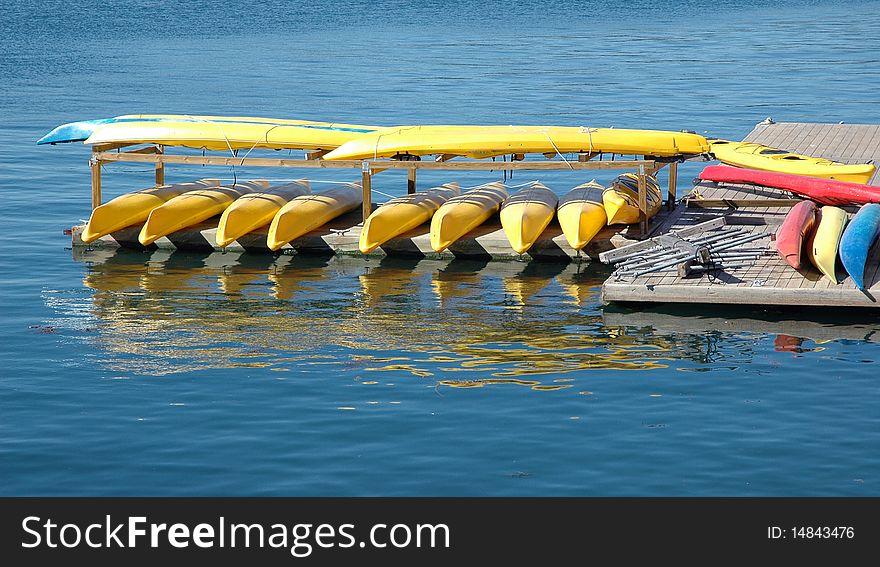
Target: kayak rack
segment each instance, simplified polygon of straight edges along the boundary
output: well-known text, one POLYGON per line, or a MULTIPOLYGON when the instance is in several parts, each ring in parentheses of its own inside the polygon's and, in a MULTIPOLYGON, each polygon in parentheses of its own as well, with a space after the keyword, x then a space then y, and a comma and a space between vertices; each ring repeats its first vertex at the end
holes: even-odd
POLYGON ((155 163, 155 184, 164 185, 166 164, 307 168, 326 169, 351 169, 360 170, 362 177, 363 201, 362 209, 364 221, 372 210, 372 176, 385 170, 406 169, 408 194, 416 191, 416 175, 418 170, 483 171, 548 170, 622 170, 635 172, 638 178, 638 203, 640 211, 640 237, 648 236, 647 199, 647 176, 656 174, 668 164, 669 170, 667 197, 667 209, 672 210, 676 204, 677 161, 691 156, 667 159, 602 160, 600 154, 577 154, 577 160, 551 161, 524 160, 523 154, 513 154, 511 161, 450 160, 455 156, 440 155, 436 161, 426 161, 407 159, 375 160, 323 160, 324 151, 306 152, 306 159, 169 154, 165 146, 153 145, 124 150, 135 146, 120 144, 93 145, 90 161, 92 201, 93 210, 102 204, 101 165, 107 163, 120 162, 155 163))

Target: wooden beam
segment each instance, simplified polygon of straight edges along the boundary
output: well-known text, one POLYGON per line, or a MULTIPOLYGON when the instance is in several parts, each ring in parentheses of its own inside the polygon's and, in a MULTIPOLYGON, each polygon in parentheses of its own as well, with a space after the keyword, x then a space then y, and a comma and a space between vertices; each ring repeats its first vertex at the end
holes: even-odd
POLYGON ((647 200, 647 188, 646 169, 644 165, 640 165, 638 168, 638 198, 639 216, 640 236, 646 236, 648 231, 647 200))
POLYGON ((419 169, 442 170, 567 170, 634 170, 642 166, 650 169, 656 162, 639 160, 627 160, 614 162, 606 161, 595 162, 557 161, 540 162, 536 161, 506 162, 466 161, 440 163, 423 161, 415 162, 385 161, 370 161, 370 167, 375 170, 384 169, 419 169))
POLYGON ((372 172, 367 162, 363 162, 362 171, 362 214, 363 220, 365 223, 372 211, 371 188, 371 180, 372 172))
POLYGON ((91 173, 92 207, 93 210, 100 206, 102 198, 101 195, 101 162, 94 155, 90 161, 91 173))
POLYGON ((416 191, 416 169, 409 169, 407 173, 408 173, 407 187, 407 194, 414 194, 416 191))
POLYGON ((669 176, 667 198, 667 210, 672 211, 675 207, 677 196, 676 197, 677 189, 677 170, 678 166, 677 162, 669 163, 669 176))
POLYGON ((131 162, 152 163, 156 162, 186 164, 237 166, 257 166, 311 168, 361 168, 361 160, 341 160, 335 161, 275 158, 246 158, 211 156, 181 155, 164 154, 160 155, 149 155, 126 153, 100 152, 95 154, 101 161, 112 162, 131 162))
POLYGON ((126 154, 132 155, 133 154, 148 154, 146 155, 155 154, 160 154, 164 151, 157 146, 150 146, 148 147, 140 148, 123 152, 126 154))
POLYGON ((647 169, 646 174, 652 176, 654 176, 665 167, 671 163, 665 162, 655 162, 653 166, 647 169))
POLYGON ((536 161, 504 162, 478 161, 443 162, 380 160, 318 160, 271 158, 246 158, 211 156, 156 154, 144 154, 105 152, 98 152, 92 155, 105 162, 115 162, 166 163, 235 166, 253 166, 342 169, 361 168, 364 163, 375 172, 387 169, 473 170, 489 171, 494 170, 633 170, 641 166, 648 169, 655 165, 655 161, 645 160, 595 161, 588 162, 566 161, 554 161, 540 162, 536 161))
MULTIPOLYGON (((163 186, 165 183, 165 175, 164 162, 157 161, 155 165, 155 182, 157 187, 163 186)), ((164 149, 161 145, 154 148, 156 154, 160 154, 164 153, 164 149)))
POLYGON ((105 144, 98 144, 92 145, 92 152, 102 152, 134 146, 139 144, 123 143, 107 143, 105 144))
POLYGON ((321 158, 331 150, 320 149, 318 150, 306 152, 306 159, 311 160, 316 160, 321 158))
POLYGON ((798 199, 774 198, 746 199, 694 199, 690 198, 685 200, 687 208, 730 208, 734 209, 747 208, 777 207, 782 208, 792 207, 802 201, 798 199))

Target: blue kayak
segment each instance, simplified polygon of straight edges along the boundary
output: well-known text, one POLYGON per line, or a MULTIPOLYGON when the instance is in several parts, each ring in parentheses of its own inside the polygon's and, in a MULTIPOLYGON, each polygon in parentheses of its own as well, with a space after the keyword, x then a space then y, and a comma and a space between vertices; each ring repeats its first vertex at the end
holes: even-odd
POLYGON ((66 143, 78 141, 85 141, 99 126, 110 123, 115 122, 115 118, 86 120, 63 124, 55 128, 36 142, 38 145, 49 144, 66 143))
POLYGON ((865 204, 858 212, 846 228, 841 238, 839 246, 839 254, 844 267, 859 289, 864 290, 864 279, 869 251, 880 234, 880 204, 865 204))

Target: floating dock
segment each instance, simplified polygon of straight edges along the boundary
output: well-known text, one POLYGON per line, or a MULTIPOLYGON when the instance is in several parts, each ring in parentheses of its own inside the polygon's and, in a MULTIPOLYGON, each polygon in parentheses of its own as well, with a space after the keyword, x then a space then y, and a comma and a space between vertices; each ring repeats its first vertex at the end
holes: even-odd
MULTIPOLYGON (((700 275, 680 276, 675 271, 648 274, 631 279, 618 279, 613 275, 603 284, 602 297, 605 302, 691 303, 843 307, 880 307, 879 247, 875 245, 869 258, 865 280, 868 290, 861 292, 842 269, 838 269, 838 285, 809 265, 795 271, 776 253, 764 255, 748 267, 709 271, 700 275)), ((735 225, 751 233, 775 234, 790 208, 797 200, 785 191, 747 186, 700 182, 675 210, 652 226, 651 234, 660 234, 723 216, 728 225, 735 225)), ((815 157, 822 157, 844 163, 865 163, 872 160, 880 164, 880 125, 815 124, 805 123, 761 123, 744 140, 815 157)), ((878 173, 870 183, 878 185, 878 173)))
MULTIPOLYGON (((428 223, 387 242, 372 254, 437 259, 526 259, 563 262, 584 258, 598 259, 601 254, 632 243, 641 237, 660 235, 719 218, 745 233, 767 236, 761 242, 770 251, 772 237, 797 199, 785 191, 749 186, 700 182, 676 205, 677 164, 651 160, 601 161, 601 156, 581 154, 576 161, 453 162, 397 161, 325 162, 316 158, 307 160, 169 155, 160 147, 120 152, 118 147, 94 148, 92 162, 93 207, 101 203, 100 164, 119 161, 156 163, 156 184, 164 183, 164 164, 243 165, 302 168, 358 168, 362 173, 364 209, 347 214, 285 246, 289 252, 312 254, 362 255, 357 247, 364 218, 372 209, 371 176, 384 170, 407 169, 408 192, 414 192, 417 169, 454 170, 635 170, 641 180, 643 201, 645 178, 668 166, 667 206, 649 224, 644 214, 640 225, 605 227, 581 253, 569 248, 555 219, 527 254, 517 255, 506 239, 497 215, 438 255, 430 246, 428 223)), ((869 289, 860 292, 842 270, 837 271, 842 283, 836 284, 811 267, 794 270, 775 253, 766 253, 748 266, 719 268, 689 275, 667 270, 626 279, 613 275, 601 287, 604 302, 778 305, 782 306, 877 307, 880 294, 880 246, 873 247, 865 278, 869 289)), ((802 154, 848 163, 880 162, 880 125, 819 124, 766 122, 757 125, 745 140, 802 154)), ((210 252, 221 249, 214 243, 218 217, 159 239, 148 248, 210 252)), ((81 241, 82 225, 71 229, 73 247, 144 249, 137 240, 140 225, 113 233, 87 245, 81 241)), ((235 252, 250 251, 268 252, 265 227, 239 239, 223 250, 235 252)), ((880 184, 877 174, 870 183, 880 184)))

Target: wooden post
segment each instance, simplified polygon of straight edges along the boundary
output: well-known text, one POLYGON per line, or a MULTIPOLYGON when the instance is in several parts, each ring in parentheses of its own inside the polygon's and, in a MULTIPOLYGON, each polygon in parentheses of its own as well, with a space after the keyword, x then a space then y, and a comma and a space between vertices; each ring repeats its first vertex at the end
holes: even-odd
POLYGON ((407 193, 412 194, 416 192, 416 168, 412 168, 408 170, 407 193))
POLYGON ((647 212, 647 194, 646 171, 644 165, 639 165, 638 178, 638 200, 639 214, 640 236, 646 236, 647 234, 648 221, 647 212))
MULTIPOLYGON (((164 162, 156 160, 155 169, 155 183, 157 187, 163 186, 165 183, 164 166, 164 162)), ((160 155, 164 154, 164 147, 160 145, 156 147, 156 153, 160 155)))
POLYGON ((673 162, 669 164, 669 180, 668 185, 667 208, 670 211, 674 210, 677 198, 676 196, 677 186, 677 170, 678 162, 673 162))
POLYGON ((100 206, 102 198, 101 195, 101 162, 97 158, 93 156, 90 161, 91 173, 92 205, 92 210, 93 210, 100 206))
POLYGON ((407 189, 407 193, 412 194, 416 192, 416 175, 417 173, 415 168, 411 168, 408 170, 407 189))
POLYGON ((362 204, 363 220, 365 223, 372 211, 371 192, 371 175, 372 175, 369 162, 363 160, 362 165, 362 204))

